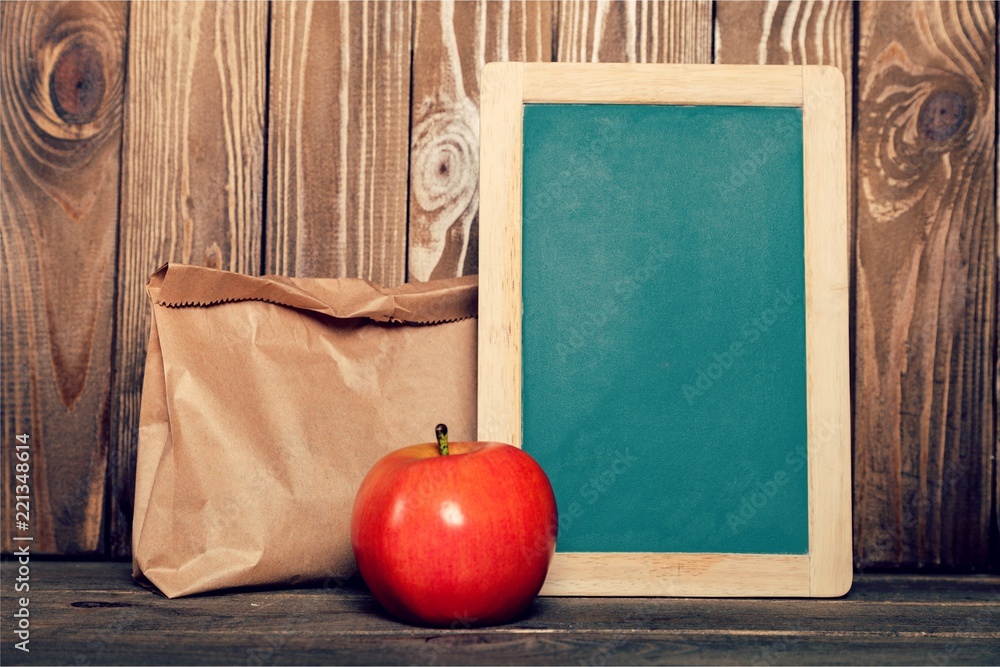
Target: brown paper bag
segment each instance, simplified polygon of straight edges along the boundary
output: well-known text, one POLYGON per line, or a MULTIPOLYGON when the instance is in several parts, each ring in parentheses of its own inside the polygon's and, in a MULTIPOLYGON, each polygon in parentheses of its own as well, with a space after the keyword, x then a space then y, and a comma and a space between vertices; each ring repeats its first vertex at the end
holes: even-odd
POLYGON ((169 598, 234 586, 285 583, 350 575, 355 569, 348 535, 352 502, 363 476, 382 455, 400 447, 433 440, 436 423, 447 422, 453 441, 476 438, 476 330, 477 282, 475 276, 385 288, 357 279, 258 278, 172 263, 158 270, 147 283, 153 313, 141 406, 133 531, 133 575, 143 575, 169 598))

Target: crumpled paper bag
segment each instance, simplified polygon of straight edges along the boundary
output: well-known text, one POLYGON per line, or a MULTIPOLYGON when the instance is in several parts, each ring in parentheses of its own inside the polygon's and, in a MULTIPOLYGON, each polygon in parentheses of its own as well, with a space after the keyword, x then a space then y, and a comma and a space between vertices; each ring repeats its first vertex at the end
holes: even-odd
POLYGON ((384 288, 358 279, 259 278, 192 266, 168 264, 151 276, 147 288, 153 309, 141 405, 133 525, 133 575, 146 578, 169 598, 236 586, 291 583, 352 575, 355 570, 348 529, 354 496, 365 474, 381 456, 402 446, 433 441, 435 424, 447 422, 452 441, 476 439, 476 337, 477 281, 475 276, 384 288))

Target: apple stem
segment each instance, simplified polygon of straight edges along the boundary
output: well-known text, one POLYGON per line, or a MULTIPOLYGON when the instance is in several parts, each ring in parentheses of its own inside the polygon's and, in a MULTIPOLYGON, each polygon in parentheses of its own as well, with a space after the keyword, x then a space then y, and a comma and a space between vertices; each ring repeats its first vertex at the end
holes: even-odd
POLYGON ((446 424, 438 424, 435 429, 436 438, 438 443, 439 454, 443 456, 449 454, 448 439, 448 432, 446 424))

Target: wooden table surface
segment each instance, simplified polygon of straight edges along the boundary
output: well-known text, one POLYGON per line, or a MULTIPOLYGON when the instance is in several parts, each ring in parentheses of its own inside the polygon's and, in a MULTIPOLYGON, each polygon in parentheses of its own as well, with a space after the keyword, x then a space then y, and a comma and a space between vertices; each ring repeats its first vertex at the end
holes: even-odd
POLYGON ((32 561, 30 565, 30 654, 14 649, 12 616, 18 605, 13 593, 17 563, 3 562, 2 664, 6 664, 464 664, 832 664, 1000 664, 1000 576, 858 575, 850 595, 836 600, 541 598, 520 621, 494 628, 425 629, 398 623, 384 614, 359 581, 341 587, 243 591, 168 600, 133 583, 127 562, 32 561))

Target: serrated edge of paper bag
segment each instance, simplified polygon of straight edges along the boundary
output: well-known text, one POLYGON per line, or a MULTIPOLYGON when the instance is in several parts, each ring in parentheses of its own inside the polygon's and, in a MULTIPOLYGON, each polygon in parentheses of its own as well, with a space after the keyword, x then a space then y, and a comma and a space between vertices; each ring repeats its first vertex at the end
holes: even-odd
POLYGON ((365 318, 378 322, 406 324, 440 324, 476 317, 478 304, 478 276, 468 276, 405 284, 397 287, 384 287, 373 282, 354 278, 293 278, 281 276, 257 277, 191 265, 169 263, 160 267, 150 278, 147 284, 154 302, 160 306, 172 308, 207 307, 244 301, 258 301, 314 312, 338 319, 365 318))

